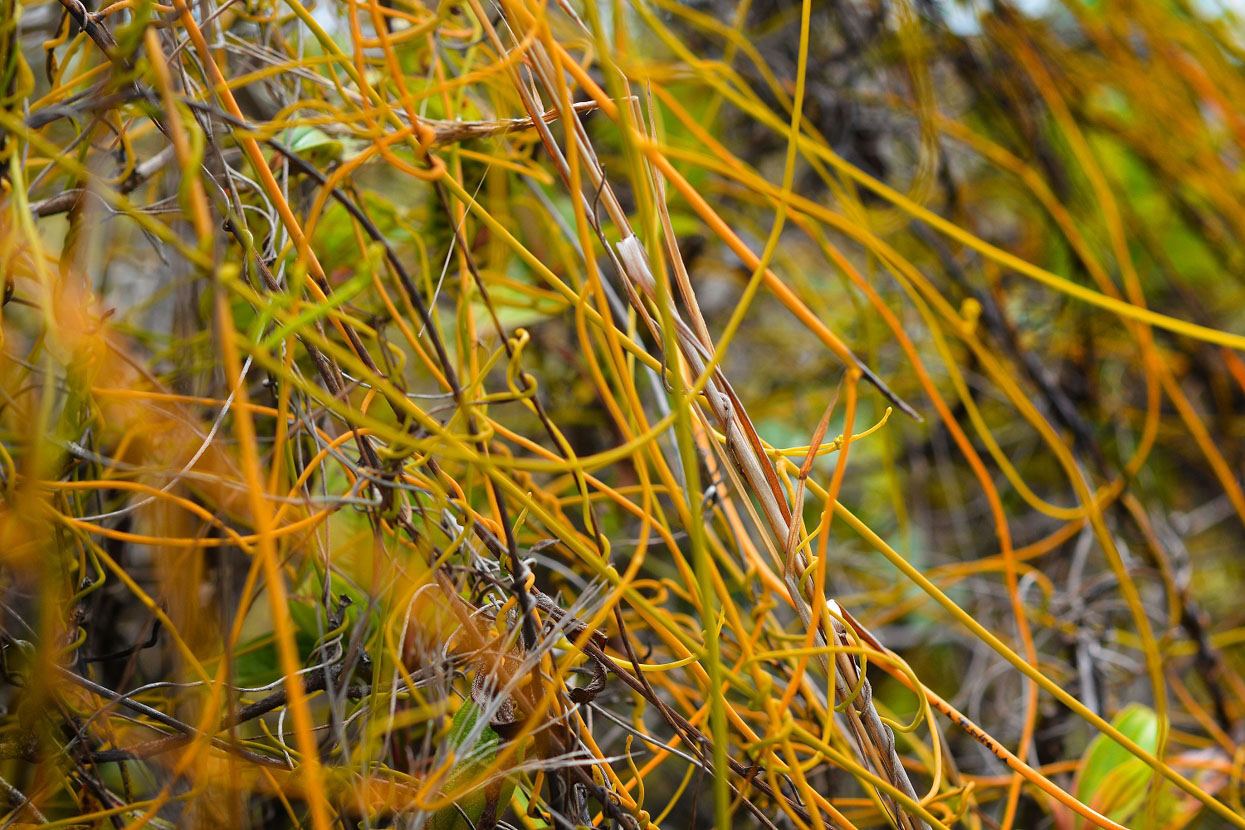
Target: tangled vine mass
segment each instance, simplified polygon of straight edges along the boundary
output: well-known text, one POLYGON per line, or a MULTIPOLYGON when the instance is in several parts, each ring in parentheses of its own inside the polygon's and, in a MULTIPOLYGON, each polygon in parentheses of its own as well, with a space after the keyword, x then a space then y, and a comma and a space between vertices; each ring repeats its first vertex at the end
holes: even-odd
POLYGON ((1232 4, 1190 0, 439 0, 0 0, 0 827, 793 829, 1245 828, 1245 419, 1245 25, 1232 4))

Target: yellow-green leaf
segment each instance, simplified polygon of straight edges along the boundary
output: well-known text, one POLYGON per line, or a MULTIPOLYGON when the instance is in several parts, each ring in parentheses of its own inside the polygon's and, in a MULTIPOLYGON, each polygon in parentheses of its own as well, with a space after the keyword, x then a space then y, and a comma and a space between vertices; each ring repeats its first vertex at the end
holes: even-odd
MULTIPOLYGON (((1136 813, 1142 804, 1147 788, 1156 774, 1151 768, 1118 743, 1104 735, 1099 735, 1092 741, 1084 754, 1076 788, 1078 798, 1112 820, 1123 823, 1136 813)), ((1116 715, 1112 723, 1120 732, 1150 753, 1156 750, 1160 726, 1158 715, 1150 708, 1140 704, 1130 704, 1116 715)))

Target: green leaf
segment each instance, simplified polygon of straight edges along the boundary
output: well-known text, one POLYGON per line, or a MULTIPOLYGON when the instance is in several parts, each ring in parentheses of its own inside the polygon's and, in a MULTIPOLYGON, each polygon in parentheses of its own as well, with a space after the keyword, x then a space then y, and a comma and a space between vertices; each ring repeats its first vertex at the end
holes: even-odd
POLYGON ((344 147, 342 142, 314 126, 304 125, 289 128, 282 133, 281 139, 288 149, 310 161, 328 162, 336 160, 341 157, 344 147))
POLYGON ((271 633, 264 633, 240 645, 234 652, 233 683, 246 687, 253 687, 265 685, 281 678, 280 666, 275 639, 271 633))
MULTIPOLYGON (((1156 775, 1150 767, 1118 743, 1104 735, 1099 735, 1091 742, 1084 755, 1076 789, 1077 798, 1114 821, 1124 823, 1135 814, 1142 804, 1147 788, 1156 775)), ((1140 704, 1131 704, 1117 714, 1111 722, 1120 732, 1150 753, 1156 750, 1160 726, 1158 715, 1150 708, 1140 704)))
MULTIPOLYGON (((451 746, 455 747, 458 758, 444 785, 446 792, 461 789, 473 779, 478 779, 495 758, 501 742, 498 733, 486 723, 476 742, 469 748, 465 745, 477 727, 477 723, 484 710, 468 696, 455 712, 448 737, 451 746)), ((515 776, 511 775, 500 781, 493 781, 483 786, 472 787, 456 803, 434 813, 425 824, 426 830, 467 830, 479 826, 493 826, 509 803, 515 787, 515 776), (482 822, 487 808, 490 818, 482 822)))

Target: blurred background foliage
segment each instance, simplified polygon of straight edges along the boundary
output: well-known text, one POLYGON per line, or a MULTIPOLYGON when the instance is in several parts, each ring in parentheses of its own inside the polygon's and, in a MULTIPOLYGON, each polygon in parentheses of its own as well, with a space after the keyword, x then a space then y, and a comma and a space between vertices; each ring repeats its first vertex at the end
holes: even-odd
POLYGON ((313 827, 1245 827, 1245 610, 1242 606, 1245 442, 1245 29, 1235 4, 1188 0, 820 0, 448 1, 388 0, 0 0, 0 269, 4 282, 0 396, 0 826, 313 827))

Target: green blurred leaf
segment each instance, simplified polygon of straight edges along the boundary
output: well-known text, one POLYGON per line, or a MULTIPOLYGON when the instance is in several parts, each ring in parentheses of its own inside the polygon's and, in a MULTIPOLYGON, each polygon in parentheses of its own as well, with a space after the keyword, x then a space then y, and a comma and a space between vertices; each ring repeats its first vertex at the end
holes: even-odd
MULTIPOLYGON (((1155 776, 1155 771, 1118 743, 1104 735, 1099 735, 1091 742, 1084 755, 1076 789, 1076 797, 1114 821, 1123 823, 1136 813, 1142 803, 1148 786, 1155 776)), ((1131 704, 1116 714, 1112 723, 1120 732, 1149 752, 1155 752, 1160 726, 1158 715, 1150 708, 1140 704, 1131 704)))
POLYGON ((344 148, 343 142, 334 138, 315 126, 296 126, 286 129, 281 135, 281 140, 288 149, 313 163, 337 160, 342 155, 344 148))
POLYGON ((239 646, 235 655, 233 669, 233 683, 246 687, 255 687, 265 685, 281 678, 279 659, 273 635, 265 633, 239 646))

